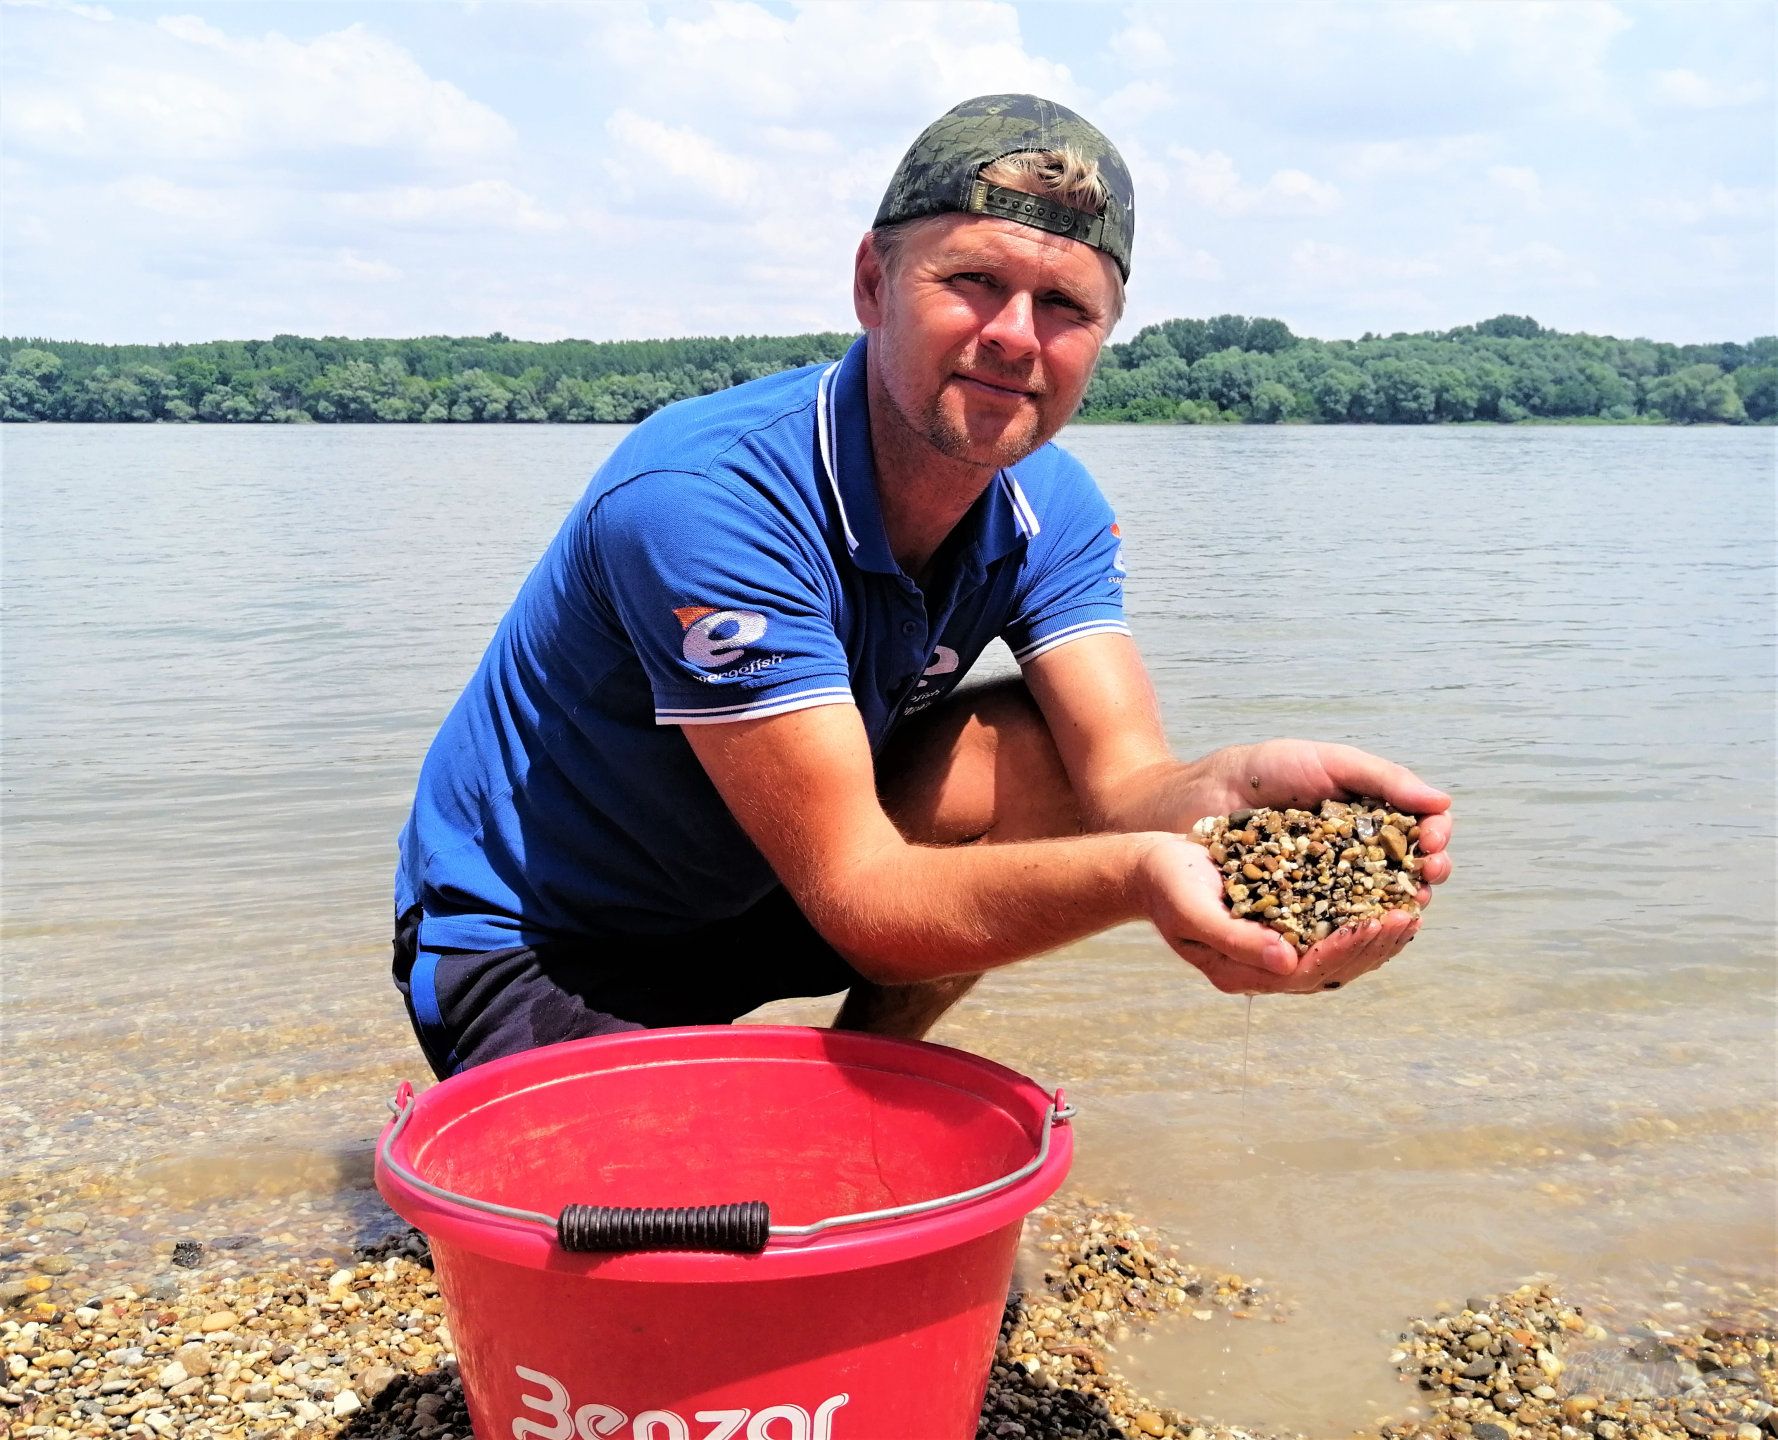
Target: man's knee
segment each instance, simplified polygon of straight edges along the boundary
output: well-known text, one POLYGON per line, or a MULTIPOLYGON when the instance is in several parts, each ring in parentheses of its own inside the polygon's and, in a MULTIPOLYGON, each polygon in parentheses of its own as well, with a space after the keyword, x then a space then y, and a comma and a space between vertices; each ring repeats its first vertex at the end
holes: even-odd
POLYGON ((980 978, 977 974, 950 976, 903 986, 881 986, 861 980, 852 986, 832 1023, 832 1028, 913 1040, 923 1039, 935 1023, 973 988, 980 978))
POLYGON ((1020 678, 1012 677, 966 687, 895 737, 878 761, 879 792, 888 814, 911 840, 932 845, 1041 838, 1079 833, 1081 826, 1078 804, 1043 714, 1020 678))

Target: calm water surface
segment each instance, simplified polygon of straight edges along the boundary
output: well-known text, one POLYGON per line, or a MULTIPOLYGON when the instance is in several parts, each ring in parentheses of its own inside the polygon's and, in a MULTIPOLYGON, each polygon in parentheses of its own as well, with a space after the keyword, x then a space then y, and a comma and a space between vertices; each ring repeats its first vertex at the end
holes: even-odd
MULTIPOLYGON (((1075 1181, 1301 1305, 1290 1325, 1165 1333, 1126 1362, 1161 1397, 1232 1422, 1346 1429, 1403 1407, 1378 1338, 1429 1307, 1541 1273, 1625 1315, 1663 1304, 1687 1284, 1768 1278, 1775 1257, 1774 432, 1770 430, 1082 428, 1065 437, 1117 504, 1132 569, 1129 609, 1182 753, 1282 733, 1358 743, 1404 761, 1457 796, 1456 869, 1410 953, 1350 992, 1255 1004, 1250 1065, 1241 1067, 1244 1001, 1218 995, 1136 926, 990 978, 938 1035, 1065 1086, 1081 1108, 1075 1181)), ((368 1185, 368 1147, 396 1078, 424 1071, 386 977, 389 873, 419 759, 521 579, 621 430, 609 427, 91 427, 4 430, 3 584, 4 1052, 2 1198, 87 1182, 114 1196, 130 1225, 89 1248, 94 1274, 140 1267, 145 1239, 247 1231, 296 1253, 387 1224, 368 1185)), ((816 1019, 820 1007, 786 1004, 770 1018, 816 1019)))

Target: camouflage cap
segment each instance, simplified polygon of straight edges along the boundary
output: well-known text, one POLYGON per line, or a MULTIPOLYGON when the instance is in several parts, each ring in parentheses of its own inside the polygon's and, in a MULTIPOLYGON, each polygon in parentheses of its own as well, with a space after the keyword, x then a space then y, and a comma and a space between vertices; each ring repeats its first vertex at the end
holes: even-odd
POLYGON ((899 163, 874 220, 873 229, 930 214, 956 212, 994 216, 1077 239, 1110 255, 1127 281, 1129 275, 1134 223, 1132 179, 1122 157, 1102 132, 1074 112, 1054 102, 1030 94, 1000 94, 974 98, 957 105, 923 131, 899 163), (1068 146, 1096 163, 1110 195, 1101 217, 1075 210, 1056 201, 980 182, 979 171, 995 160, 1015 153, 1056 150, 1068 146))

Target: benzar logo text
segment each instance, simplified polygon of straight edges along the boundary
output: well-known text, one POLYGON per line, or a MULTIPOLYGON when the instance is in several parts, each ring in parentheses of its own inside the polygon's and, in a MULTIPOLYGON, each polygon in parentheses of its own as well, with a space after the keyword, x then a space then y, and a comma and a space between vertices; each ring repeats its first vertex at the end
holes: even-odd
POLYGON ((513 1440, 744 1440, 832 1440, 833 1416, 850 1398, 845 1392, 822 1401, 813 1413, 798 1405, 782 1404, 760 1409, 699 1410, 688 1420, 673 1410, 650 1409, 631 1417, 614 1406, 593 1402, 571 1410, 568 1389, 552 1376, 521 1366, 514 1366, 519 1379, 543 1393, 525 1393, 520 1397, 524 1407, 538 1412, 544 1419, 516 1418, 510 1423, 513 1440))

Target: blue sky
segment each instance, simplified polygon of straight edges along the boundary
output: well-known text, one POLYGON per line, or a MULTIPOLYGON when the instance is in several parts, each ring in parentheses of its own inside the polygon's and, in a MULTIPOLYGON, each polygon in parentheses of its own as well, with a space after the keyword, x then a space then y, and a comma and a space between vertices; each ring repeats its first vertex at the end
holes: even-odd
POLYGON ((960 98, 996 90, 1034 90, 1073 105, 1113 136, 1136 176, 1139 224, 1125 335, 1156 319, 1230 311, 1278 316, 1310 336, 1442 328, 1513 310, 1560 328, 1692 342, 1773 333, 1778 7, 1762 1, 1275 0, 1271 3, 750 3, 375 3, 83 4, 4 0, 0 8, 0 332, 113 342, 269 337, 272 333, 616 338, 851 329, 850 258, 897 157, 922 126, 960 98))

